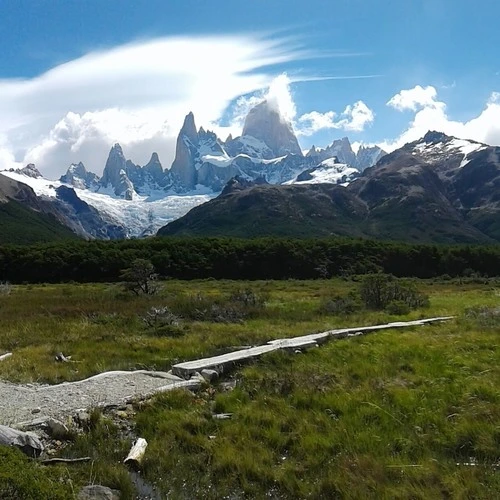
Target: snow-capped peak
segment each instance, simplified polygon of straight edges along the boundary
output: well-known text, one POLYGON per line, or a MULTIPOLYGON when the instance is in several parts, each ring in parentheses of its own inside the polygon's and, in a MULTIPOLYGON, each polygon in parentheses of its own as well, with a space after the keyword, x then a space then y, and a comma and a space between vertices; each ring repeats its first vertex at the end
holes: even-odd
POLYGON ((417 155, 423 158, 426 162, 432 163, 446 161, 451 164, 454 157, 460 159, 459 168, 463 167, 470 161, 468 156, 473 153, 489 147, 482 143, 471 140, 455 138, 440 132, 432 131, 428 131, 423 138, 405 146, 411 150, 413 155, 417 155))

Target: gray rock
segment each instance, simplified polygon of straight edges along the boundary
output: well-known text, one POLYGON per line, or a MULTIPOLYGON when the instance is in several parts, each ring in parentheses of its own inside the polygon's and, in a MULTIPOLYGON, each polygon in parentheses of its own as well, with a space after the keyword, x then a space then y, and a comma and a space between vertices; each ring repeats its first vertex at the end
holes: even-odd
POLYGON ((51 436, 56 439, 66 439, 69 434, 69 430, 67 426, 63 423, 53 418, 49 418, 47 421, 47 425, 48 431, 51 436))
POLYGON ((291 153, 302 157, 302 152, 295 135, 291 124, 286 121, 280 114, 278 108, 271 102, 265 100, 250 110, 245 120, 242 136, 251 136, 264 142, 272 151, 275 157, 282 156, 291 153))
POLYGON ((217 379, 219 375, 217 371, 216 370, 208 369, 204 369, 201 371, 201 375, 206 381, 211 382, 217 379))
POLYGON ((104 486, 100 485, 90 485, 85 487, 81 489, 78 495, 78 500, 119 500, 120 496, 120 492, 104 486))
POLYGON ((81 411, 77 413, 76 418, 76 419, 80 426, 85 427, 86 425, 87 427, 90 422, 90 414, 84 411, 81 411))
POLYGON ((13 446, 19 449, 27 455, 33 458, 37 458, 44 451, 44 446, 36 435, 27 432, 23 432, 6 426, 0 425, 0 444, 7 446, 13 446))

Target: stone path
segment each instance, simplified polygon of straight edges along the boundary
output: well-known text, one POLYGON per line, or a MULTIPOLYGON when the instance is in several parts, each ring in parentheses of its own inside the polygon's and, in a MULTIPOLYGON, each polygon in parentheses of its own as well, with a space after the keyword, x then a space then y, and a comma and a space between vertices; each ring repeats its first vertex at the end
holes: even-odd
POLYGON ((64 383, 56 385, 16 384, 0 381, 0 425, 12 425, 30 421, 43 416, 52 417, 60 420, 69 415, 73 415, 79 410, 95 407, 118 406, 136 399, 144 399, 156 393, 183 387, 193 389, 199 387, 201 383, 199 378, 189 378, 194 374, 205 369, 213 369, 220 373, 237 363, 257 358, 268 352, 284 349, 298 349, 312 347, 324 342, 331 338, 340 338, 364 334, 378 330, 419 326, 453 319, 450 317, 441 317, 405 322, 399 322, 380 325, 333 330, 294 338, 273 340, 264 345, 241 350, 220 356, 191 361, 174 365, 171 373, 141 370, 137 371, 115 371, 102 373, 81 381, 64 383))

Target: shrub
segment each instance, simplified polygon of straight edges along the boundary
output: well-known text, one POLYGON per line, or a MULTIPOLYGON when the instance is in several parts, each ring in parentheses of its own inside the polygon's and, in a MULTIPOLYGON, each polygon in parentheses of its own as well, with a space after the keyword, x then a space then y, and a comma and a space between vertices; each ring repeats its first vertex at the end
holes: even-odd
POLYGON ((154 328, 162 326, 178 326, 180 323, 180 317, 171 312, 167 306, 162 307, 153 307, 141 318, 144 323, 148 326, 154 328))
POLYGON ((351 293, 346 296, 340 296, 338 295, 327 299, 322 302, 319 309, 319 312, 324 314, 339 315, 346 315, 351 314, 357 311, 361 308, 361 304, 358 297, 353 293, 351 293))
POLYGON ((8 295, 11 293, 12 287, 10 283, 6 281, 2 282, 0 282, 0 295, 8 295))
POLYGON ((207 321, 221 323, 240 323, 247 317, 257 315, 265 305, 266 298, 265 295, 257 294, 250 290, 240 290, 235 292, 228 297, 216 297, 200 294, 185 296, 179 296, 170 302, 174 311, 183 318, 199 321, 207 321))
POLYGON ((250 289, 241 289, 232 293, 229 298, 229 302, 235 302, 240 303, 248 307, 263 307, 266 303, 268 299, 267 295, 262 294, 258 294, 250 289))
POLYGON ((389 303, 386 308, 386 312, 389 314, 394 315, 404 315, 408 314, 411 310, 410 306, 403 301, 399 300, 396 300, 389 303))
POLYGON ((72 498, 71 485, 60 477, 57 471, 42 468, 37 464, 31 461, 18 450, 14 448, 0 446, 0 498, 5 499, 29 499, 52 500, 72 498))
POLYGON ((158 336, 177 337, 183 335, 183 330, 179 327, 181 323, 181 318, 175 314, 166 306, 162 307, 152 307, 141 319, 148 327, 152 329, 154 334, 158 336))
POLYGON ((359 291, 362 300, 367 308, 378 310, 384 310, 390 303, 395 301, 404 303, 411 309, 415 309, 423 307, 428 307, 429 303, 428 296, 419 291, 414 283, 406 280, 397 280, 393 275, 379 274, 365 276, 360 284, 359 291))
POLYGON ((477 306, 470 308, 466 309, 465 313, 465 317, 472 320, 476 322, 479 326, 489 328, 500 328, 500 306, 493 307, 483 306, 477 306))

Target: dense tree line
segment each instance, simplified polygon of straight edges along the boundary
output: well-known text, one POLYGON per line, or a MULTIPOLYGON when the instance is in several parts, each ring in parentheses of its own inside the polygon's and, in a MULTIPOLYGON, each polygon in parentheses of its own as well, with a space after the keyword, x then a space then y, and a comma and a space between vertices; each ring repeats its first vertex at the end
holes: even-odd
POLYGON ((459 246, 417 245, 383 242, 371 240, 338 238, 309 240, 268 238, 255 239, 205 238, 153 238, 140 240, 102 241, 70 241, 30 246, 0 246, 0 279, 15 283, 30 282, 59 282, 70 281, 83 282, 120 280, 121 271, 129 267, 135 259, 146 259, 152 262, 159 276, 186 279, 204 278, 229 279, 301 279, 370 273, 380 271, 398 276, 429 278, 442 275, 461 276, 473 273, 488 276, 500 276, 500 245, 486 246, 459 246))

